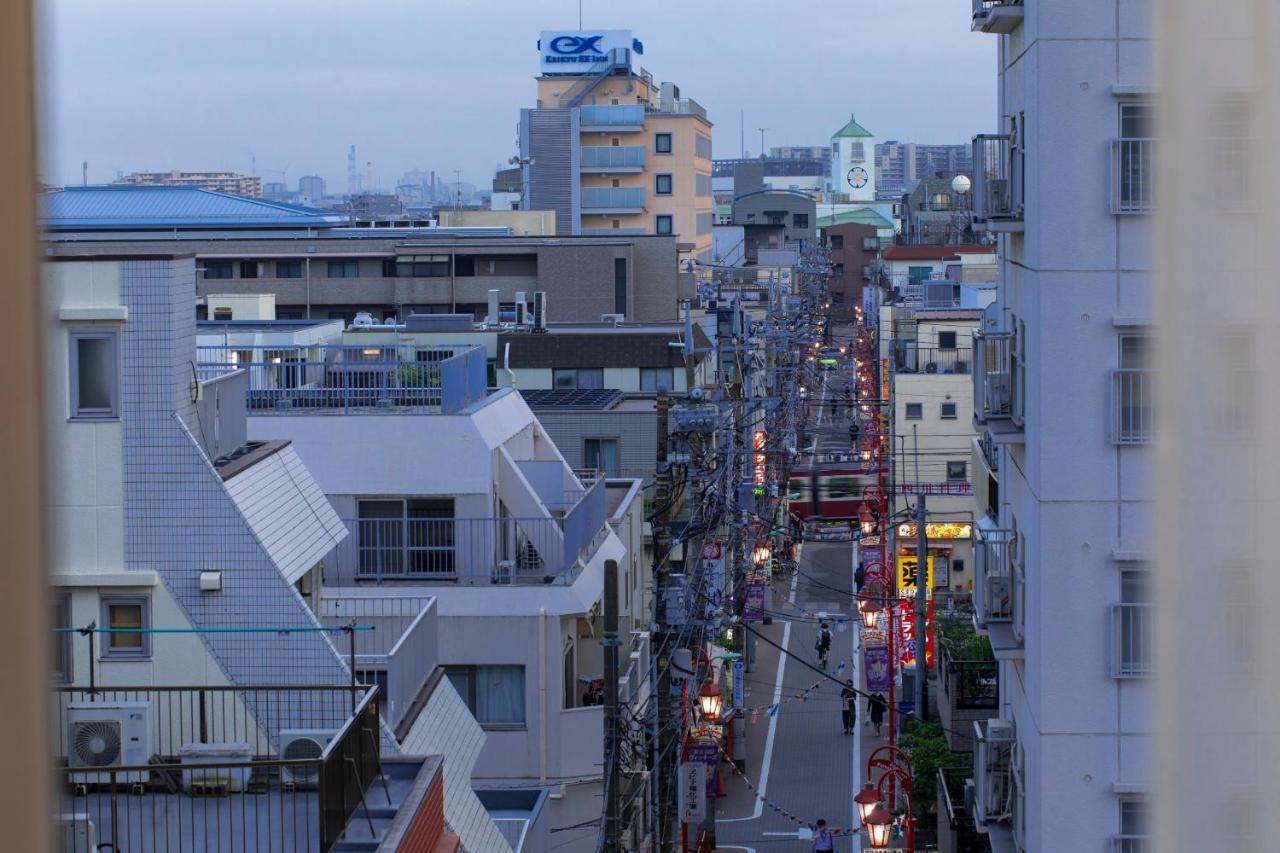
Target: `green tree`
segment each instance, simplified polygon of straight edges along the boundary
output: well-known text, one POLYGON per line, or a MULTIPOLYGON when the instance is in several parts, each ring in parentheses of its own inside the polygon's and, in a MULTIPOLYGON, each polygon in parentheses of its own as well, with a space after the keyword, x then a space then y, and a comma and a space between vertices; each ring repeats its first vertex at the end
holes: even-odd
POLYGON ((912 805, 918 819, 934 813, 936 809, 938 768, 958 765, 961 759, 950 751, 944 731, 940 725, 929 723, 915 723, 899 739, 899 746, 907 752, 913 768, 913 790, 912 805))

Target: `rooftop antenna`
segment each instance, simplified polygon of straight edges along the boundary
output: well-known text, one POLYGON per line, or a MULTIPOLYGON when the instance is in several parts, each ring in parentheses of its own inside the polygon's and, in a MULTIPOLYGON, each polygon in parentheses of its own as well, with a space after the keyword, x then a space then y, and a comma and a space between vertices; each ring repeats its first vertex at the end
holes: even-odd
POLYGON ((82 161, 82 186, 88 186, 88 161, 82 161))
POLYGON ((767 128, 762 127, 758 129, 761 136, 761 149, 760 156, 763 161, 765 154, 765 133, 767 128))
POLYGON ((583 26, 582 19, 582 0, 578 0, 578 29, 582 30, 583 26))

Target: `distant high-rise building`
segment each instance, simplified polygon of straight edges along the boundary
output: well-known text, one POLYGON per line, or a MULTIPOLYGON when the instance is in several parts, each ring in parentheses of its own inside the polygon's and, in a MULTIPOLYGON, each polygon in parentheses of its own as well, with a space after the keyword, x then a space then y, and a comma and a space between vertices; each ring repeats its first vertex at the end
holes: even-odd
POLYGON ((920 180, 930 177, 953 177, 961 174, 972 177, 972 161, 971 146, 963 144, 925 144, 890 140, 876 146, 875 158, 877 185, 881 191, 899 194, 911 191, 920 180))
POLYGON ((778 146, 770 148, 769 157, 774 159, 793 160, 818 160, 824 164, 824 174, 830 171, 831 149, 829 145, 820 145, 816 146, 778 146))
POLYGON ((310 175, 299 178, 298 185, 298 191, 299 195, 313 202, 318 201, 325 196, 325 181, 323 177, 314 175, 310 175))
POLYGON ((135 172, 117 179, 114 183, 126 185, 153 186, 163 185, 174 186, 190 186, 247 197, 262 197, 263 190, 261 177, 247 176, 232 172, 202 171, 187 172, 174 170, 166 172, 135 172))
POLYGON ((354 144, 349 147, 347 158, 347 192, 349 196, 355 196, 361 192, 361 184, 356 157, 356 148, 354 144))

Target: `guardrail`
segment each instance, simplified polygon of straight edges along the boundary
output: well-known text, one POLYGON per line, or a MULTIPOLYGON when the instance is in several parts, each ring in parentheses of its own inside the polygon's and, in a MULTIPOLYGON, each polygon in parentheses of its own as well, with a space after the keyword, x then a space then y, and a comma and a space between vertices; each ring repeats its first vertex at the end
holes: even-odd
POLYGON ((1153 401, 1155 380, 1153 371, 1142 369, 1112 369, 1110 382, 1111 436, 1112 443, 1124 445, 1149 443, 1154 440, 1155 416, 1153 401))
POLYGON ((580 168, 605 168, 609 167, 636 168, 643 167, 645 160, 645 148, 641 146, 585 146, 580 149, 581 154, 580 163, 580 168))
POLYGON ((1111 606, 1110 654, 1112 676, 1118 678, 1146 677, 1153 673, 1153 648, 1154 644, 1153 627, 1154 609, 1150 604, 1115 604, 1111 606))
MULTIPOLYGON (((996 221, 1019 222, 1023 219, 1025 158, 1022 150, 1010 134, 981 134, 973 138, 972 145, 974 221, 990 223, 996 221)), ((1011 5, 1000 3, 992 6, 1011 5)))
POLYGON ((980 424, 992 419, 1011 418, 1013 411, 1014 383, 1012 351, 1013 337, 1011 333, 974 332, 973 343, 974 368, 973 373, 974 418, 980 424))
POLYGON ((974 598, 975 621, 980 626, 988 622, 1009 622, 1013 615, 1012 563, 1013 533, 1007 529, 983 530, 975 527, 974 551, 975 555, 974 598))
POLYGON ((581 189, 581 207, 585 210, 620 210, 643 209, 645 202, 645 189, 638 187, 586 187, 581 189))
POLYGON ((969 375, 973 362, 973 352, 968 349, 904 346, 899 342, 894 351, 896 372, 901 373, 920 373, 950 375, 969 375))
POLYGON ((645 109, 643 104, 632 105, 585 105, 580 107, 580 126, 640 126, 644 124, 645 109))

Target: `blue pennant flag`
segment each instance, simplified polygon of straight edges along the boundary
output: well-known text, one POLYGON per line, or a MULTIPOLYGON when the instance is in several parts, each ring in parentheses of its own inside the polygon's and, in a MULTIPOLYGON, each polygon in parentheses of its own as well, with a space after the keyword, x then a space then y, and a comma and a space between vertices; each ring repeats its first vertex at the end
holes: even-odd
POLYGON ((779 705, 775 703, 769 707, 769 716, 774 718, 777 714, 779 705))

